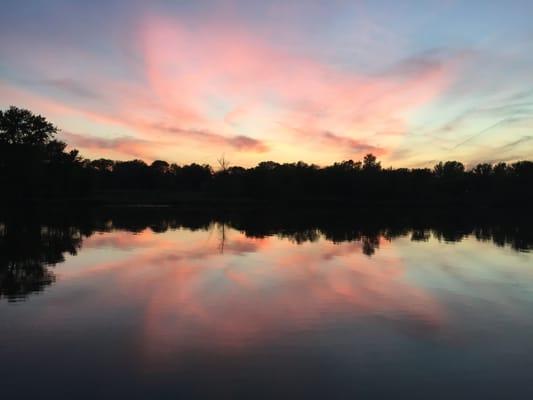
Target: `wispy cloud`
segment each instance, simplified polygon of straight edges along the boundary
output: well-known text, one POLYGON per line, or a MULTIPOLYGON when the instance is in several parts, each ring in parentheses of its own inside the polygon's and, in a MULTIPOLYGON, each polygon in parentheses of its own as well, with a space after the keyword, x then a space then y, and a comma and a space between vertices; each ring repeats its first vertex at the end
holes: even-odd
POLYGON ((175 134, 177 140, 183 139, 183 138, 202 142, 210 145, 223 146, 227 146, 240 151, 251 151, 261 153, 268 151, 268 146, 261 141, 244 135, 240 135, 228 137, 205 130, 192 128, 188 129, 155 124, 154 128, 161 131, 175 134))
POLYGON ((515 147, 530 141, 533 140, 533 136, 524 136, 519 139, 515 141, 513 141, 502 146, 501 148, 505 150, 514 148, 515 147))
POLYGON ((56 89, 61 91, 78 97, 92 99, 99 99, 102 97, 97 91, 78 81, 71 79, 64 78, 62 79, 47 79, 33 82, 39 86, 44 86, 56 89))
POLYGON ((386 151, 385 149, 380 147, 371 145, 362 141, 349 138, 350 137, 341 136, 334 134, 330 132, 326 131, 321 133, 321 139, 325 144, 330 145, 337 147, 344 148, 350 153, 360 154, 363 153, 372 153, 376 155, 383 155, 386 151))
POLYGON ((104 138, 63 131, 61 134, 62 139, 66 140, 70 146, 99 151, 102 154, 106 154, 106 150, 110 150, 116 153, 143 158, 152 158, 155 150, 154 147, 160 147, 160 144, 130 137, 104 138))

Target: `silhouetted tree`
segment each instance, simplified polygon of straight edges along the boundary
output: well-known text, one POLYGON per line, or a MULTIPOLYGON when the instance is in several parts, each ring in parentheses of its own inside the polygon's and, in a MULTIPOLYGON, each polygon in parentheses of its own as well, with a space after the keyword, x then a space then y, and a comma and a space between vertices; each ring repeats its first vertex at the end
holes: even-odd
POLYGON ((477 164, 472 170, 472 173, 478 176, 483 177, 488 177, 492 174, 493 170, 493 168, 491 164, 487 163, 477 164))
POLYGON ((221 172, 223 172, 227 171, 230 166, 230 164, 229 160, 226 159, 224 154, 219 158, 218 157, 217 162, 219 166, 221 172))
POLYGON ((67 144, 54 138, 59 129, 42 116, 34 114, 30 111, 12 106, 8 109, 0 112, 0 183, 11 198, 19 198, 38 195, 43 196, 76 193, 86 193, 90 186, 86 184, 87 174, 83 167, 83 162, 77 150, 66 151, 67 144))
POLYGON ((112 172, 114 167, 115 162, 109 159, 100 158, 100 159, 90 161, 89 166, 100 172, 112 172))
POLYGON ((464 165, 462 163, 455 161, 448 161, 444 163, 440 162, 434 167, 434 172, 437 177, 444 178, 455 178, 460 176, 464 173, 465 169, 464 165))
POLYGON ((169 170, 169 165, 166 161, 160 160, 154 160, 150 166, 150 168, 154 171, 159 174, 166 174, 169 170))
POLYGON ((34 114, 30 111, 12 106, 4 111, 0 110, 0 144, 15 145, 38 146, 45 146, 50 142, 58 131, 58 128, 46 120, 43 116, 34 114))
POLYGON ((107 159, 88 160, 81 158, 77 150, 67 150, 67 145, 54 137, 59 130, 43 117, 15 107, 0 112, 0 184, 7 194, 4 199, 60 197, 93 195, 101 199, 121 198, 131 201, 156 201, 160 198, 191 201, 232 199, 292 203, 300 205, 330 201, 354 205, 403 205, 407 206, 466 205, 480 206, 527 205, 533 201, 532 161, 520 161, 510 164, 500 163, 495 165, 482 163, 467 171, 462 163, 457 161, 439 162, 433 169, 383 168, 374 154, 366 154, 362 161, 346 160, 322 167, 301 161, 294 163, 260 162, 257 166, 250 168, 231 166, 223 155, 218 161, 219 167, 216 173, 209 165, 193 163, 186 165, 170 164, 164 160, 156 160, 148 166, 143 160, 115 161, 107 159))
POLYGON ((370 171, 377 171, 381 169, 381 163, 377 161, 377 157, 372 154, 366 154, 363 160, 363 170, 370 171))

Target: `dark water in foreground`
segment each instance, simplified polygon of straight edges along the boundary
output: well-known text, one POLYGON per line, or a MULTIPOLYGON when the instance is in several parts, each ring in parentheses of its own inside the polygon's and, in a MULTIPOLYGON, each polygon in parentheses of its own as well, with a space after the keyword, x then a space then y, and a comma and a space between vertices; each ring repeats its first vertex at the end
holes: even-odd
POLYGON ((361 223, 325 217, 318 224, 296 222, 285 225, 271 219, 238 221, 204 217, 167 215, 161 211, 137 221, 137 212, 121 218, 106 215, 88 224, 81 218, 7 220, 0 224, 0 377, 2 398, 152 398, 317 398, 338 399, 369 398, 476 398, 527 399, 533 395, 533 234, 526 223, 519 226, 472 222, 451 223, 447 217, 436 223, 361 223))

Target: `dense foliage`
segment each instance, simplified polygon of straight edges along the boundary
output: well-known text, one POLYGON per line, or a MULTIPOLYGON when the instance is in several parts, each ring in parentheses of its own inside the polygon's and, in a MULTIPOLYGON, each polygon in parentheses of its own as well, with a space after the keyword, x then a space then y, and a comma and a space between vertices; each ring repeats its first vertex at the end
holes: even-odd
POLYGON ((486 204, 529 205, 533 199, 533 162, 521 161, 510 164, 480 164, 467 171, 462 163, 455 161, 440 162, 432 169, 383 168, 373 155, 369 154, 361 161, 342 161, 323 168, 302 162, 281 164, 271 161, 265 161, 252 168, 230 166, 224 159, 218 171, 214 171, 211 166, 198 164, 180 165, 160 160, 148 164, 141 160, 117 161, 106 159, 89 160, 81 158, 76 150, 66 152, 66 143, 53 139, 58 129, 41 116, 37 116, 26 110, 13 107, 0 112, 0 182, 8 198, 89 197, 98 196, 111 198, 115 193, 149 193, 153 201, 162 198, 178 201, 183 198, 202 200, 207 199, 285 201, 338 201, 364 205, 387 204, 431 205, 446 204, 486 204))

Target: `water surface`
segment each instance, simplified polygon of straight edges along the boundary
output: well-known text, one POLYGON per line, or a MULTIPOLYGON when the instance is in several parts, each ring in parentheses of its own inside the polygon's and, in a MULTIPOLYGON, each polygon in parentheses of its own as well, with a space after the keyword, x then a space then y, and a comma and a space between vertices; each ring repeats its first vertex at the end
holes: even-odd
POLYGON ((77 221, 21 222, 12 220, 1 224, 0 372, 3 394, 25 398, 108 398, 340 398, 527 398, 533 394, 533 256, 530 230, 488 225, 433 226, 342 224, 333 221, 302 227, 280 223, 233 222, 214 218, 161 218, 161 214, 143 220, 103 218, 90 227, 77 221))

